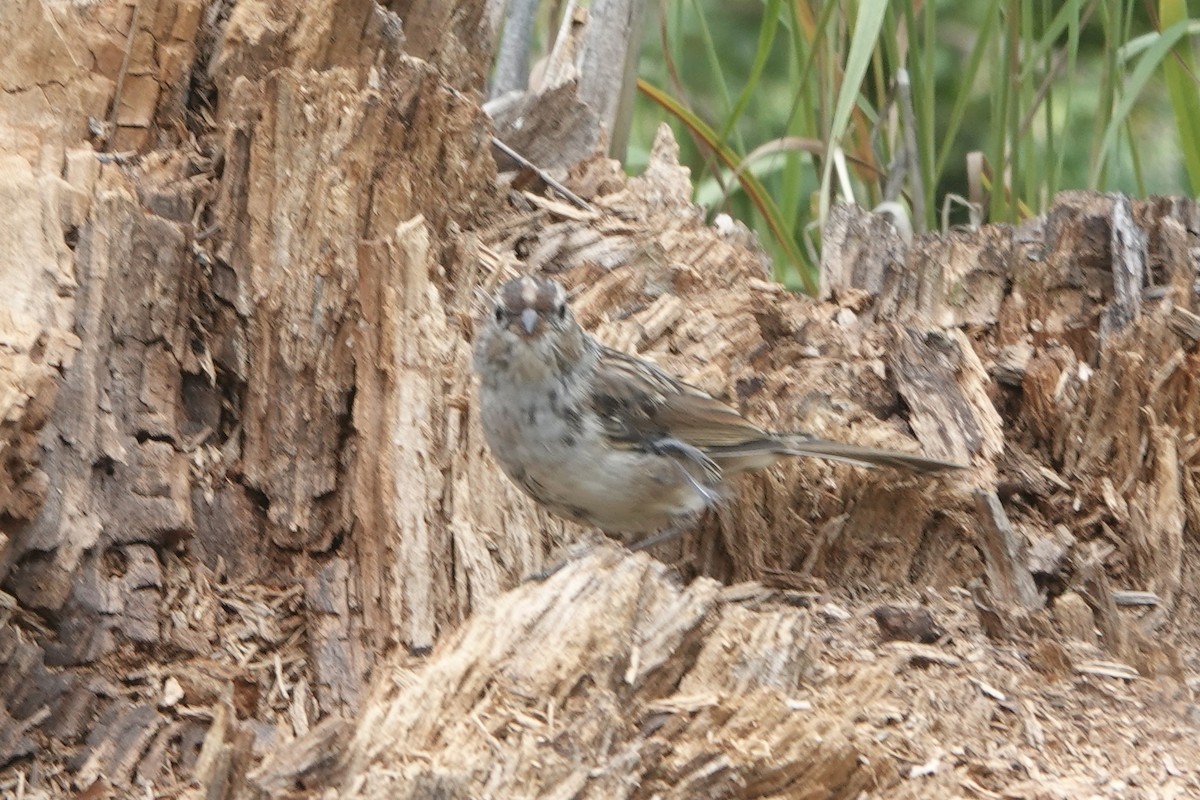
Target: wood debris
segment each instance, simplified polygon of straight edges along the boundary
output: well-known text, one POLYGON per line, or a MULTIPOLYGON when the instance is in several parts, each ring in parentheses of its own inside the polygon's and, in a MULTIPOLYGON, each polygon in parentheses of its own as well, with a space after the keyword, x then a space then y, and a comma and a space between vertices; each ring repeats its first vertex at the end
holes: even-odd
MULTIPOLYGON (((571 205, 522 177, 496 176, 488 118, 477 103, 492 46, 483 2, 342 3, 278 0, 266 17, 256 3, 0 2, 0 30, 19 30, 0 107, 0 361, 0 793, 7 797, 783 797, 1187 797, 1200 795, 1197 701, 1200 442, 1198 204, 1067 192, 1035 220, 905 239, 886 218, 841 204, 822 233, 822 299, 795 296, 771 282, 768 257, 739 223, 706 221, 669 131, 661 131, 644 174, 633 179, 604 157, 544 172, 583 202, 571 205), (802 459, 739 482, 727 506, 651 557, 599 546, 542 583, 523 581, 588 533, 536 510, 494 468, 480 434, 469 363, 477 292, 520 270, 544 270, 568 285, 581 318, 603 340, 643 354, 770 427, 958 459, 970 469, 935 481, 802 459), (871 608, 925 608, 938 626, 911 626, 908 641, 881 642, 871 608)), ((551 68, 561 78, 575 60, 560 50, 551 68)))

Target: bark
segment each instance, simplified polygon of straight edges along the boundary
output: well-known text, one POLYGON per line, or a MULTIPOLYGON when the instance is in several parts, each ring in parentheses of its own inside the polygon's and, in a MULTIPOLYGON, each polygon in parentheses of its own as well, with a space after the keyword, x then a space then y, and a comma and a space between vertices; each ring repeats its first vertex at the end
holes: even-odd
POLYGON ((643 176, 631 179, 601 157, 574 166, 566 181, 588 210, 497 176, 481 101, 492 38, 485 2, 106 0, 87 4, 13 0, 0 6, 9 47, 0 66, 0 778, 13 796, 398 797, 803 797, 1082 796, 1124 780, 1166 796, 1195 785, 1195 568, 1200 499, 1195 203, 1071 194, 1027 224, 903 240, 875 216, 840 206, 824 235, 824 301, 792 296, 768 280, 763 253, 744 229, 706 226, 665 131, 643 176), (608 343, 648 356, 770 426, 969 461, 965 473, 932 481, 805 460, 741 481, 732 503, 677 542, 637 556, 604 544, 542 583, 523 581, 589 532, 548 518, 501 477, 482 441, 468 363, 476 294, 521 269, 549 271, 571 286, 582 321, 608 343), (884 600, 918 608, 937 641, 880 641, 870 615, 884 600))

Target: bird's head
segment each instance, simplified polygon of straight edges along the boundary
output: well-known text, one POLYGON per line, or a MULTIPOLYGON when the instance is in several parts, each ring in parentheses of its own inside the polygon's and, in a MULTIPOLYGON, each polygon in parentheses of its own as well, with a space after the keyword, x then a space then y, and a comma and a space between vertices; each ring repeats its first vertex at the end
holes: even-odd
POLYGON ((486 318, 476 346, 477 360, 484 355, 494 365, 506 364, 531 378, 543 369, 569 370, 584 353, 590 340, 580 326, 568 304, 565 289, 555 281, 537 276, 522 276, 506 282, 489 298, 486 318))
POLYGON ((566 302, 566 294, 561 285, 551 280, 533 276, 523 276, 506 282, 499 288, 493 297, 491 313, 493 324, 509 331, 515 336, 526 341, 532 341, 568 328, 574 322, 571 311, 566 302))

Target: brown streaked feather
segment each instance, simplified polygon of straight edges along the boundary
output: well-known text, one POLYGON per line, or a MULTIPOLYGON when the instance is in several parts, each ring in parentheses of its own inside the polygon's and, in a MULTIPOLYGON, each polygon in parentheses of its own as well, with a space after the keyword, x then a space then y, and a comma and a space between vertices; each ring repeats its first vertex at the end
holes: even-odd
POLYGON ((930 458, 920 455, 856 445, 821 439, 802 434, 793 434, 783 438, 784 452, 791 455, 813 456, 863 467, 886 466, 924 474, 930 474, 951 470, 964 469, 964 465, 945 460, 930 458))
POLYGON ((696 387, 675 378, 648 362, 606 347, 602 351, 597 370, 592 399, 592 406, 604 420, 609 437, 620 442, 642 443, 665 437, 673 437, 703 450, 749 446, 760 449, 782 446, 779 441, 744 418, 733 409, 696 387))

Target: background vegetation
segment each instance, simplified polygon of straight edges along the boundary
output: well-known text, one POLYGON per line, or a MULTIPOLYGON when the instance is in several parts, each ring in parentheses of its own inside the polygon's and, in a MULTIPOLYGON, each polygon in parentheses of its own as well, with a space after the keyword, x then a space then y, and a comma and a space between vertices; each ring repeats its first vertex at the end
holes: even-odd
POLYGON ((660 121, 672 123, 696 182, 696 199, 713 213, 728 212, 757 230, 775 258, 776 277, 793 288, 814 290, 821 220, 831 203, 842 198, 893 213, 901 227, 918 232, 950 225, 1013 220, 1040 212, 1060 189, 1091 188, 1135 195, 1200 193, 1200 91, 1191 50, 1197 28, 1184 0, 988 0, 976 3, 909 0, 663 0, 658 18, 647 32, 627 166, 638 172, 660 121))

